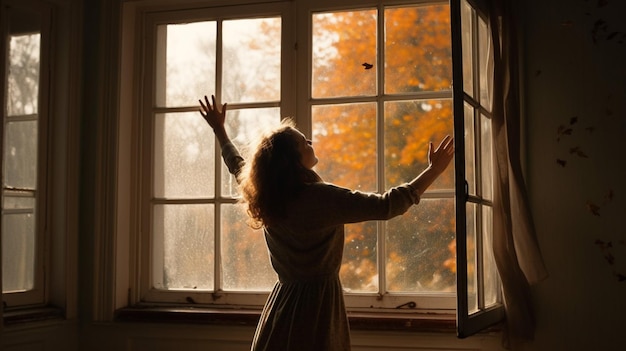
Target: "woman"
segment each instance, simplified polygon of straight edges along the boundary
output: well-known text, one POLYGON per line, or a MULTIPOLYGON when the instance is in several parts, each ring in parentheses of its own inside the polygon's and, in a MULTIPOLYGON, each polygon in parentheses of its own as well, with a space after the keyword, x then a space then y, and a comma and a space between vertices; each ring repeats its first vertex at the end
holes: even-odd
POLYGON ((453 139, 447 135, 436 149, 429 145, 429 167, 408 183, 393 188, 382 194, 364 193, 343 188, 324 182, 312 169, 318 161, 311 142, 288 121, 260 141, 249 164, 245 162, 229 139, 224 127, 227 105, 217 106, 214 95, 211 102, 206 96, 200 102, 200 113, 212 128, 220 144, 225 163, 241 184, 243 199, 253 223, 263 229, 272 265, 279 278, 266 303, 255 333, 251 350, 275 351, 292 350, 331 351, 350 350, 349 329, 339 274, 344 242, 344 224, 373 220, 386 220, 405 213, 411 206, 418 203, 423 192, 447 167, 454 154, 453 139))

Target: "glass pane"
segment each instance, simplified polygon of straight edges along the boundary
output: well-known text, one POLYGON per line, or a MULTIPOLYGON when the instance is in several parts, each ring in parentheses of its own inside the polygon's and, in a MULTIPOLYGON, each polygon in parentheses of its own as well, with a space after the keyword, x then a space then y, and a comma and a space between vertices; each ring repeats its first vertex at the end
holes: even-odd
POLYGON ((365 223, 350 224, 345 226, 345 238, 344 251, 340 275, 344 290, 348 292, 378 292, 378 287, 377 232, 377 226, 376 222, 363 222, 365 223))
POLYGON ((10 292, 26 291, 32 289, 34 285, 35 257, 35 248, 36 244, 35 231, 35 215, 31 213, 11 214, 4 213, 2 217, 2 287, 3 293, 10 292))
POLYGON ((490 307, 498 302, 499 282, 499 277, 493 253, 493 233, 492 226, 493 220, 492 207, 486 206, 482 206, 483 216, 483 262, 484 284, 484 292, 485 308, 490 307))
POLYGON ((465 156, 466 178, 469 194, 476 195, 476 173, 475 162, 476 140, 474 124, 474 110, 469 104, 465 103, 464 106, 464 116, 465 148, 465 156))
POLYGON ((376 158, 376 103, 359 103, 357 104, 347 104, 316 106, 312 106, 313 145, 319 160, 316 170, 324 180, 341 186, 364 191, 376 191, 376 158))
POLYGON ((385 93, 402 93, 451 89, 452 77, 450 14, 448 5, 427 6, 396 8, 385 9, 385 93))
MULTIPOLYGON (((425 169, 428 165, 428 156, 429 142, 433 142, 433 147, 437 147, 442 139, 447 135, 453 135, 452 100, 414 100, 412 101, 388 102, 384 104, 385 122, 384 136, 385 154, 385 189, 411 180, 425 169)), ((431 186, 430 189, 454 189, 454 167, 450 166, 431 186)))
POLYGON ((153 210, 153 273, 154 287, 160 289, 187 289, 212 290, 214 285, 214 207, 210 204, 201 204, 199 205, 154 205, 153 210))
POLYGON ((483 198, 490 200, 493 198, 493 171, 494 173, 493 164, 492 137, 491 126, 491 119, 481 114, 481 147, 482 191, 483 198))
MULTIPOLYGON (((254 109, 228 110, 226 121, 226 130, 232 141, 238 148, 244 159, 250 160, 252 156, 248 146, 264 132, 280 125, 280 108, 259 108, 254 109)), ((222 173, 222 196, 235 197, 239 196, 236 179, 229 172, 225 164, 221 161, 222 173)))
POLYGON ((377 91, 376 87, 377 61, 376 49, 377 25, 377 10, 365 10, 322 13, 314 14, 312 18, 313 33, 312 44, 312 97, 316 98, 329 97, 375 95, 377 91))
POLYGON ((212 21, 191 23, 159 25, 157 29, 156 74, 156 104, 161 107, 188 106, 197 106, 199 97, 203 94, 211 95, 215 90, 216 42, 216 22, 212 21))
POLYGON ((262 230, 253 230, 247 224, 249 218, 244 207, 239 205, 223 205, 222 210, 221 229, 223 234, 221 244, 223 284, 225 290, 270 291, 277 280, 277 276, 271 266, 267 248, 262 230))
POLYGON ((456 285, 455 238, 454 199, 422 199, 419 205, 411 207, 407 213, 386 222, 386 263, 387 291, 394 292, 454 292, 456 285))
POLYGON ((473 97, 474 95, 473 84, 474 86, 473 77, 473 62, 474 64, 473 55, 473 21, 472 23, 473 15, 473 10, 466 0, 462 0, 461 3, 461 19, 462 41, 462 54, 463 76, 463 86, 464 92, 473 97))
POLYGON ((5 123, 4 178, 4 186, 9 187, 32 189, 36 189, 37 179, 37 149, 38 123, 35 119, 30 121, 17 121, 5 123))
POLYGON ((231 20, 223 22, 223 80, 222 93, 224 102, 234 103, 241 102, 280 101, 281 65, 281 18, 275 18, 266 18, 231 20))
POLYGON ((188 198, 213 197, 215 192, 214 186, 215 176, 214 168, 215 148, 213 132, 198 112, 189 112, 185 113, 177 113, 159 114, 155 115, 154 140, 154 196, 158 198, 188 198))
POLYGON ((468 300, 468 309, 469 315, 478 311, 478 269, 476 253, 477 225, 476 217, 477 215, 477 204, 468 202, 466 205, 467 212, 466 213, 466 221, 467 225, 466 230, 467 260, 467 285, 468 292, 467 296, 468 300))
POLYGON ((479 72, 480 77, 479 82, 480 100, 480 104, 488 110, 491 110, 492 100, 493 63, 490 60, 491 51, 490 46, 491 46, 490 37, 487 24, 482 18, 479 18, 478 24, 479 24, 478 30, 479 38, 479 72))
POLYGON ((38 113, 38 96, 40 68, 40 33, 15 36, 9 36, 9 62, 7 76, 7 115, 10 116, 34 114, 38 113))

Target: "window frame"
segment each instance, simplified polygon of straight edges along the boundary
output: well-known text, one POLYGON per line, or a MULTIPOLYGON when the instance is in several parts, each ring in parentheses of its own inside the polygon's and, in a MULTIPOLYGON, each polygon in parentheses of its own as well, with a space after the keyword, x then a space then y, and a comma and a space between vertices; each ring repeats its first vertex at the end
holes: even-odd
MULTIPOLYGON (((292 2, 278 2, 270 4, 279 4, 284 7, 283 26, 290 28, 294 28, 293 20, 298 23, 297 37, 283 37, 283 63, 289 60, 293 63, 287 70, 290 74, 283 76, 283 85, 286 81, 289 87, 295 87, 295 89, 286 89, 285 84, 281 90, 282 94, 289 94, 287 99, 281 96, 281 116, 295 115, 299 129, 307 136, 311 135, 310 103, 309 99, 311 86, 310 78, 311 64, 311 12, 302 9, 303 4, 292 2), (307 77, 308 81, 304 84, 296 85, 296 77, 307 77), (307 26, 308 30, 301 30, 303 23, 307 26), (293 44, 294 51, 287 49, 293 44)), ((149 282, 145 280, 147 275, 140 274, 150 268, 150 261, 145 252, 150 249, 149 233, 142 231, 141 226, 135 223, 135 219, 130 218, 130 229, 137 227, 137 237, 130 239, 129 245, 131 249, 130 260, 135 260, 136 264, 131 264, 130 273, 130 292, 127 299, 119 293, 117 307, 149 304, 146 299, 149 282)), ((462 302, 457 283, 457 290, 456 305, 451 310, 449 303, 435 302, 430 308, 407 310, 384 310, 384 312, 390 312, 394 315, 424 316, 437 314, 450 316, 456 309, 458 326, 466 326, 474 320, 480 320, 481 328, 500 320, 503 314, 502 306, 485 312, 489 317, 473 317, 473 319, 467 317, 467 304, 462 302)), ((205 306, 218 307, 223 306, 224 302, 228 302, 240 307, 252 307, 257 310, 264 302, 267 293, 255 294, 249 294, 247 298, 241 299, 217 296, 217 302, 202 296, 212 294, 190 292, 184 294, 205 306), (248 298, 252 296, 256 303, 250 304, 248 298)), ((450 0, 450 10, 452 31, 453 69, 453 81, 462 83, 462 69, 455 64, 461 56, 459 0, 450 0)), ((358 0, 344 0, 338 6, 334 0, 319 0, 313 5, 303 5, 314 7, 316 11, 341 10, 374 7, 378 8, 391 2, 385 1, 375 1, 364 3, 358 0)), ((465 165, 461 157, 455 157, 456 177, 456 188, 454 197, 458 203, 466 204, 467 198, 465 191, 465 165)), ((145 167, 145 157, 138 151, 142 147, 135 145, 133 149, 133 158, 140 161, 143 166, 131 172, 133 176, 131 180, 131 185, 138 180, 151 167, 145 167)), ((144 29, 147 14, 163 10, 168 11, 173 7, 162 7, 148 6, 144 8, 133 8, 130 12, 135 16, 135 11, 141 25, 144 29)), ((454 105, 455 135, 457 130, 463 131, 463 122, 457 123, 456 111, 463 113, 463 108, 459 109, 457 105, 458 101, 462 104, 464 100, 454 88, 450 95, 454 105)), ((457 205, 457 239, 465 234, 465 208, 457 205), (463 220, 458 220, 460 214, 463 220)), ((435 2, 420 0, 413 1, 400 0, 392 2, 394 6, 411 5, 435 2)), ((259 5, 254 1, 239 1, 231 6, 237 7, 242 6, 266 8, 266 5, 259 5)), ((462 138, 456 138, 456 155, 464 155, 464 142, 462 138)), ((179 297, 163 301, 168 305, 186 304, 185 300, 179 297)), ((146 131, 133 123, 134 133, 141 133, 141 141, 146 142, 146 131)), ((137 109, 137 116, 143 116, 151 107, 140 103, 137 109)), ((143 30, 138 27, 132 29, 138 33, 134 40, 140 43, 143 30)), ((464 337, 480 329, 474 328, 468 332, 458 332, 459 337, 464 337)), ((363 311, 374 312, 371 308, 351 309, 357 314, 363 311)), ((148 74, 143 74, 139 86, 144 86, 146 79, 150 79, 148 74)), ((210 3, 202 8, 218 8, 221 4, 210 3)), ((191 11, 197 10, 183 4, 176 7, 191 11)), ((135 203, 139 202, 140 195, 131 195, 135 203)), ((140 59, 135 59, 135 67, 141 67, 140 59)), ((140 87, 134 87, 134 95, 143 89, 140 87)), ((145 210, 136 209, 137 217, 141 217, 140 212, 145 210)), ((146 47, 142 47, 144 57, 147 51, 146 47)), ((457 282, 464 282, 467 288, 467 281, 461 279, 457 282)), ((406 302, 404 298, 396 300, 398 302, 406 302)), ((462 266, 461 262, 457 259, 458 268, 462 266)), ((241 13, 236 13, 236 17, 242 17, 241 13)), ((139 125, 142 125, 141 119, 145 117, 140 117, 139 125)), ((459 275, 463 270, 457 270, 459 275)), ((459 246, 457 242, 457 251, 459 246)))
MULTIPOLYGON (((504 316, 504 305, 502 301, 501 289, 499 285, 495 304, 491 306, 485 306, 484 300, 483 271, 483 225, 480 218, 477 220, 476 239, 473 252, 476 261, 477 295, 478 311, 471 311, 469 305, 468 270, 467 213, 467 204, 472 203, 478 206, 490 206, 493 210, 493 204, 491 200, 483 198, 481 189, 482 177, 480 173, 481 151, 482 146, 480 140, 479 126, 480 122, 475 122, 473 129, 476 150, 472 150, 475 156, 474 167, 479 170, 474 180, 477 188, 476 194, 470 194, 467 181, 465 157, 455 157, 456 177, 456 197, 457 239, 456 243, 457 261, 457 337, 464 338, 470 336, 502 320, 504 316)), ((465 107, 468 103, 473 110, 474 120, 479 120, 483 115, 491 120, 491 109, 483 105, 480 99, 480 66, 480 60, 478 56, 479 17, 488 24, 486 4, 481 0, 451 0, 453 65, 453 81, 459 82, 453 86, 453 94, 455 135, 464 135, 466 129, 465 122, 465 107), (471 94, 466 93, 464 87, 464 70, 462 36, 462 2, 466 2, 472 9, 471 23, 472 37, 471 49, 473 86, 471 94)), ((455 141, 455 155, 466 155, 466 144, 464 138, 457 137, 455 141)), ((475 217, 480 217, 480 210, 475 217)), ((491 32, 486 34, 491 38, 491 32)))
MULTIPOLYGON (((293 102, 294 67, 292 31, 284 29, 293 27, 289 14, 290 6, 286 1, 266 4, 235 4, 231 6, 207 5, 200 8, 184 8, 174 13, 158 10, 146 11, 144 15, 143 32, 146 37, 143 48, 144 66, 149 68, 149 72, 156 72, 156 59, 152 53, 156 52, 156 27, 160 24, 183 23, 195 21, 217 21, 280 16, 282 20, 281 81, 280 98, 279 102, 229 104, 229 109, 263 107, 279 107, 281 116, 293 115, 292 100, 293 102)), ((152 288, 151 273, 137 276, 138 284, 139 301, 150 303, 186 303, 190 301, 204 305, 221 307, 226 306, 254 307, 263 305, 269 292, 226 292, 218 290, 211 293, 192 291, 168 291, 152 288)), ((152 150, 153 137, 152 132, 153 124, 150 120, 153 113, 181 112, 198 112, 198 106, 173 107, 157 107, 154 98, 157 94, 153 91, 141 98, 140 122, 142 150, 138 155, 141 160, 141 173, 147 176, 142 179, 152 179, 152 159, 143 155, 152 155, 147 150, 152 150)), ((140 208, 141 243, 151 243, 151 202, 146 200, 152 197, 152 181, 144 181, 141 185, 141 194, 138 200, 140 208)), ((151 270, 152 260, 150 252, 152 245, 141 245, 141 252, 138 253, 141 266, 151 270)), ((142 83, 143 87, 156 87, 155 73, 144 74, 142 83)), ((235 203, 236 199, 214 197, 215 205, 235 203)), ((219 145, 215 139, 215 159, 222 163, 219 145)), ((217 101, 221 103, 221 91, 208 92, 198 94, 215 94, 217 101)), ((221 167, 216 167, 215 178, 220 179, 221 167)), ((220 86, 220 72, 216 76, 216 85, 220 86)), ((217 70, 221 69, 221 63, 217 63, 217 70)), ((219 39, 216 45, 221 45, 219 39)), ((217 263, 215 269, 220 269, 217 263)))
MULTIPOLYGON (((388 94, 384 92, 384 69, 377 69, 377 94, 372 96, 328 97, 316 98, 312 96, 312 37, 313 29, 312 16, 317 13, 370 9, 377 10, 377 39, 376 46, 378 67, 382 67, 384 60, 384 9, 406 6, 424 6, 438 4, 448 4, 447 0, 411 0, 391 1, 379 0, 366 2, 349 0, 339 2, 331 0, 320 0, 313 2, 308 2, 298 7, 298 43, 306 43, 306 50, 298 50, 298 62, 307 64, 298 66, 298 77, 305 77, 307 83, 298 85, 298 107, 296 120, 299 128, 309 138, 312 134, 312 107, 317 105, 370 102, 377 104, 377 134, 383 136, 382 110, 385 102, 438 99, 453 101, 452 89, 448 90, 388 94), (307 30, 301 30, 304 22, 307 30)), ((392 312, 396 314, 420 314, 443 315, 454 313, 456 299, 453 293, 424 293, 420 294, 406 293, 380 293, 385 289, 381 279, 385 279, 385 273, 379 273, 379 293, 343 293, 348 311, 359 312, 392 312), (395 308, 399 306, 406 306, 410 303, 416 308, 395 308)), ((423 194, 422 199, 433 198, 454 198, 454 191, 429 191, 423 194)), ((380 166, 380 157, 377 161, 377 187, 384 190, 384 167, 380 166)), ((381 231, 383 223, 379 221, 376 225, 378 226, 378 243, 384 242, 384 235, 381 231)), ((381 138, 377 138, 378 150, 383 150, 381 138)), ((382 251, 379 246, 378 261, 381 260, 382 251)))
MULTIPOLYGON (((33 24, 36 28, 25 28, 19 32, 27 33, 34 31, 40 33, 40 48, 37 123, 38 132, 37 149, 37 183, 35 191, 35 257, 33 289, 25 291, 2 293, 2 299, 8 308, 17 309, 25 307, 44 306, 47 302, 48 290, 51 283, 45 278, 51 275, 49 262, 50 240, 50 215, 48 210, 50 201, 48 186, 50 182, 51 173, 49 167, 51 139, 49 135, 50 104, 49 97, 50 86, 51 48, 51 22, 52 10, 50 6, 39 2, 5 1, 1 3, 2 29, 3 37, 8 38, 12 9, 36 14, 38 23, 33 24)), ((6 106, 6 88, 4 84, 2 94, 2 108, 0 112, 3 122, 0 148, 4 153, 4 133, 6 106)), ((4 64, 8 54, 8 43, 3 38, 1 45, 3 54, 1 75, 5 83, 8 76, 4 64)), ((19 23, 27 26, 30 24, 20 21, 19 23)), ((1 166, 4 170, 4 161, 1 166)))

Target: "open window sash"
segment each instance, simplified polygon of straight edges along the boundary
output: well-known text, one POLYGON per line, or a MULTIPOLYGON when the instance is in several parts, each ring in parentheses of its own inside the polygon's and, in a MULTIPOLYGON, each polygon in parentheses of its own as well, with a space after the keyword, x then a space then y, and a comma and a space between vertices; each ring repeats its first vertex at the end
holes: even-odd
POLYGON ((472 335, 502 320, 504 315, 504 308, 500 292, 500 282, 492 252, 493 194, 493 157, 491 121, 492 75, 490 56, 491 38, 481 5, 482 1, 450 0, 451 18, 453 69, 454 128, 456 155, 455 159, 456 205, 457 310, 457 336, 462 338, 472 335))

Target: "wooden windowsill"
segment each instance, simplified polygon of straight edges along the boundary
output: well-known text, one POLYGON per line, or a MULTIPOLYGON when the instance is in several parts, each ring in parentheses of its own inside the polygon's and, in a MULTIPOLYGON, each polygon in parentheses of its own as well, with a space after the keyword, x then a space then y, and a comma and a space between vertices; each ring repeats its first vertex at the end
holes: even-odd
POLYGON ((60 320, 64 319, 64 312, 61 308, 50 306, 43 307, 21 308, 12 309, 8 309, 3 312, 3 321, 5 326, 9 326, 53 320, 60 320))
MULTIPOLYGON (((178 323, 207 324, 256 326, 260 316, 261 311, 257 309, 223 309, 196 307, 178 307, 139 306, 119 309, 116 313, 116 321, 123 322, 178 323)), ((348 312, 351 329, 358 330, 381 330, 435 332, 455 333, 456 329, 455 316, 451 314, 437 315, 414 313, 409 314, 405 313, 401 314, 370 312, 348 312)))

